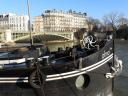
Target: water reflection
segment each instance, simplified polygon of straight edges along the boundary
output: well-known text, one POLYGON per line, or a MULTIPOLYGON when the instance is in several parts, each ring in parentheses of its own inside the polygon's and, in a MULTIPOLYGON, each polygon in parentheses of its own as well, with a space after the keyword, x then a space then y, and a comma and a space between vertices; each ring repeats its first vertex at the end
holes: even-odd
POLYGON ((115 79, 115 87, 114 92, 115 90, 114 95, 115 96, 128 96, 128 90, 127 92, 128 88, 128 82, 127 84, 128 80, 128 41, 121 41, 117 40, 115 44, 116 44, 115 47, 115 49, 116 53, 123 62, 123 70, 120 76, 116 78, 115 79))

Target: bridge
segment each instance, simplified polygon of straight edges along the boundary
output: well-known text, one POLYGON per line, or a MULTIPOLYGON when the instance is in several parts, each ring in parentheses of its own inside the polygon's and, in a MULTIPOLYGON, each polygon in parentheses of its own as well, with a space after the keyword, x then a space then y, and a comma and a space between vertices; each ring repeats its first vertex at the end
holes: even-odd
MULTIPOLYGON (((38 42, 49 41, 62 41, 69 40, 73 40, 74 36, 73 32, 31 32, 33 39, 34 42, 38 42)), ((30 40, 30 32, 12 32, 9 30, 7 30, 3 32, 0 32, 0 41, 3 42, 29 42, 30 40)))

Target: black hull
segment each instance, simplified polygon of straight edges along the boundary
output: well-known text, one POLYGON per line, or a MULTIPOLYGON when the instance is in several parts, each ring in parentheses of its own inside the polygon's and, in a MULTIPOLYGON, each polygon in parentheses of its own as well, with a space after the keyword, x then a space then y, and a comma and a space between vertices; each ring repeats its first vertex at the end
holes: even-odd
MULTIPOLYGON (((75 81, 76 83, 76 79, 78 76, 71 78, 63 79, 59 80, 51 81, 46 82, 44 85, 45 96, 112 96, 112 79, 106 79, 105 74, 110 71, 109 66, 107 63, 106 64, 86 74, 90 77, 90 80, 89 85, 82 89, 81 90, 76 88, 75 81)), ((0 85, 0 96, 39 96, 43 96, 41 90, 42 89, 35 89, 30 86, 28 85, 30 84, 23 84, 21 83, 17 84, 11 83, 13 84, 7 83, 3 83, 1 84, 0 85)))
MULTIPOLYGON (((111 71, 112 62, 113 55, 112 46, 112 42, 108 42, 105 47, 98 51, 93 54, 89 55, 86 57, 80 57, 77 61, 77 66, 74 67, 74 63, 72 62, 69 63, 69 62, 62 64, 58 64, 58 62, 66 60, 66 59, 67 58, 63 59, 56 60, 57 64, 53 63, 50 65, 45 66, 43 69, 41 69, 43 73, 47 76, 44 84, 43 87, 39 88, 34 88, 29 85, 29 83, 19 83, 17 78, 17 83, 11 82, 11 80, 13 81, 14 78, 12 77, 17 77, 19 78, 28 76, 29 78, 30 74, 29 76, 30 69, 29 72, 28 72, 24 70, 20 70, 18 69, 19 67, 18 66, 16 71, 15 67, 17 66, 13 66, 12 69, 0 71, 0 96, 109 96, 113 96, 113 84, 112 79, 110 79, 106 78, 106 73, 112 72, 111 71), (7 76, 12 79, 10 79, 6 78, 7 76), (4 82, 5 78, 4 80, 5 77, 7 82, 4 82), (43 90, 45 94, 46 95, 43 95, 43 90), (3 79, 3 83, 2 81, 3 79)), ((24 78, 22 79, 26 79, 27 80, 28 79, 24 78)))

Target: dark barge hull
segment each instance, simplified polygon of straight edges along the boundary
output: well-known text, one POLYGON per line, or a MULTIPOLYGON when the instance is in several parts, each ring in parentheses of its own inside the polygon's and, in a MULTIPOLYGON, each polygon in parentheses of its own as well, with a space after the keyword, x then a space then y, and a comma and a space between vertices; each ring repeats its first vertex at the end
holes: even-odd
MULTIPOLYGON (((45 84, 45 92, 46 96, 113 96, 112 93, 112 79, 106 79, 105 76, 106 72, 108 72, 109 68, 108 69, 108 64, 105 64, 105 65, 95 70, 88 73, 87 74, 90 78, 89 84, 86 88, 78 89, 76 87, 75 83, 78 76, 76 77, 65 79, 53 81, 50 82, 50 81, 45 84)), ((40 89, 36 89, 32 88, 27 84, 16 84, 14 83, 10 84, 6 83, 2 83, 1 85, 0 83, 0 96, 39 96, 44 96, 40 93, 42 93, 40 89)))
MULTIPOLYGON (((112 79, 108 79, 105 77, 106 73, 107 73, 111 71, 110 65, 113 63, 111 63, 113 55, 112 52, 112 44, 109 44, 109 46, 104 47, 102 50, 94 54, 93 53, 91 57, 84 58, 83 61, 87 61, 82 64, 83 68, 73 70, 77 72, 75 73, 71 73, 66 75, 66 74, 62 76, 54 76, 50 78, 47 77, 45 84, 43 86, 45 94, 45 96, 113 96, 113 88, 112 79), (84 83, 81 82, 85 81, 84 82, 84 83), (88 67, 87 69, 85 68, 88 67), (98 62, 100 63, 97 63, 98 62), (92 67, 89 67, 90 66, 92 67), (68 76, 69 75, 71 76, 68 76)), ((9 83, 2 81, 4 82, 0 83, 0 96, 44 96, 41 89, 39 88, 33 88, 27 83, 9 83)), ((4 73, 0 73, 1 76, 4 73)))

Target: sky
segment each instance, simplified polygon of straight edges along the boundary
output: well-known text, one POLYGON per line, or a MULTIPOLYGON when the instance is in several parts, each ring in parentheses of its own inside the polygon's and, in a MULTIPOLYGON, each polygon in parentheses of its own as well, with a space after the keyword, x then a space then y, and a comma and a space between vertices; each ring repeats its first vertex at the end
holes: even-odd
MULTIPOLYGON (((97 19, 102 19, 104 15, 108 14, 112 12, 116 12, 123 15, 128 18, 128 0, 29 0, 30 2, 30 10, 31 18, 33 18, 35 16, 41 15, 45 10, 50 9, 54 9, 68 11, 70 9, 71 9, 77 12, 87 13, 87 15, 97 19)), ((28 14, 27 11, 27 0, 0 0, 0 14, 7 13, 15 13, 19 15, 24 14, 28 14)))

